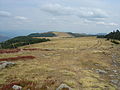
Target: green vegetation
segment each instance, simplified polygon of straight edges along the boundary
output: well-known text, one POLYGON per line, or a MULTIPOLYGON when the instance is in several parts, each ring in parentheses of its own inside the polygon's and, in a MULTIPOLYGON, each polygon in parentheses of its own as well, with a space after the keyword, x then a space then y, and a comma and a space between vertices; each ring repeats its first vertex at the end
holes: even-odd
POLYGON ((118 41, 112 40, 111 42, 115 44, 120 44, 118 41))
POLYGON ((2 49, 13 48, 17 48, 17 47, 31 44, 43 42, 50 41, 49 39, 44 39, 46 38, 40 39, 34 38, 27 36, 20 36, 16 37, 6 41, 0 43, 0 48, 2 49))
POLYGON ((104 37, 108 39, 113 39, 120 40, 120 31, 118 30, 111 32, 104 37))
POLYGON ((112 43, 116 44, 120 44, 119 41, 116 40, 120 40, 120 31, 118 30, 114 31, 109 33, 110 34, 104 35, 98 35, 97 38, 107 38, 107 40, 111 40, 112 43))
POLYGON ((120 31, 118 30, 114 31, 109 33, 110 34, 104 35, 98 35, 97 38, 107 38, 108 41, 109 39, 116 40, 120 40, 120 31))
POLYGON ((105 35, 98 35, 97 38, 105 38, 105 35))
POLYGON ((52 32, 49 32, 45 33, 33 33, 27 36, 34 37, 55 37, 56 35, 52 32))

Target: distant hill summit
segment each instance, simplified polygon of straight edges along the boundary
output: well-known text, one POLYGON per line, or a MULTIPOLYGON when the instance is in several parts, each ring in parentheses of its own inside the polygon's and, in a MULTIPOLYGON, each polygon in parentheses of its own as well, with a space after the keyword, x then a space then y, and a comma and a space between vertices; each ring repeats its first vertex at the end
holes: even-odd
POLYGON ((9 39, 9 37, 1 35, 0 36, 0 42, 4 41, 9 39))
POLYGON ((99 34, 95 34, 98 35, 107 35, 107 33, 97 33, 99 34))
POLYGON ((55 36, 57 35, 52 32, 47 32, 45 33, 33 33, 28 35, 28 36, 33 37, 57 37, 55 36))
POLYGON ((66 38, 69 37, 67 38, 78 37, 90 36, 86 34, 75 33, 69 32, 54 32, 53 30, 53 32, 39 33, 33 33, 28 35, 28 36, 33 37, 59 37, 66 38))
POLYGON ((52 32, 58 37, 73 37, 75 36, 68 34, 70 33, 64 32, 52 32))
POLYGON ((68 34, 72 35, 74 37, 80 37, 91 36, 84 33, 76 33, 68 32, 68 34))

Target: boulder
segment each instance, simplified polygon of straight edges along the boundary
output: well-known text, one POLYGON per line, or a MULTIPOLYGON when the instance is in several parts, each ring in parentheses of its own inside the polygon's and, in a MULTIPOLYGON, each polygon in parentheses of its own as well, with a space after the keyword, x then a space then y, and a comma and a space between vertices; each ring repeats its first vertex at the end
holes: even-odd
POLYGON ((114 73, 117 73, 117 70, 113 70, 114 73))
POLYGON ((119 80, 111 80, 111 83, 116 84, 120 83, 119 82, 119 80))
POLYGON ((2 61, 0 63, 0 70, 5 68, 10 67, 15 65, 16 64, 12 62, 2 61))
POLYGON ((72 88, 65 84, 61 84, 56 90, 74 90, 72 88))
POLYGON ((107 74, 107 72, 103 70, 99 69, 96 69, 96 72, 100 74, 107 74))
POLYGON ((12 89, 13 88, 15 90, 22 90, 22 87, 17 85, 13 85, 12 89))

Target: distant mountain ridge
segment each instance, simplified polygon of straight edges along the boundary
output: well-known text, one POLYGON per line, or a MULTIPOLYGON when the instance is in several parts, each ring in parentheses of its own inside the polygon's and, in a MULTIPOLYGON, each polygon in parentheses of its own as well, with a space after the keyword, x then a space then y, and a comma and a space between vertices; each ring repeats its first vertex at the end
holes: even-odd
POLYGON ((95 34, 98 35, 107 35, 107 33, 97 33, 99 34, 95 34))
POLYGON ((32 33, 27 36, 34 37, 79 37, 90 36, 86 34, 85 33, 83 34, 78 33, 66 32, 56 32, 52 31, 52 32, 38 33, 32 33))
POLYGON ((4 41, 9 39, 9 37, 1 35, 0 36, 0 42, 4 41))
POLYGON ((28 35, 28 36, 33 37, 57 37, 55 36, 57 35, 52 32, 47 32, 45 33, 33 33, 28 35))
POLYGON ((91 36, 84 33, 76 33, 68 32, 68 34, 72 35, 74 37, 80 37, 91 36))

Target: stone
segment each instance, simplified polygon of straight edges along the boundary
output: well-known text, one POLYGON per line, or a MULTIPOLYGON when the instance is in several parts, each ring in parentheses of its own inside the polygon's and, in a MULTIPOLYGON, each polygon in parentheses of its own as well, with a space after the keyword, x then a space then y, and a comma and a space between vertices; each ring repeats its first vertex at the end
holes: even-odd
POLYGON ((15 90, 22 90, 22 87, 17 85, 13 85, 15 86, 11 87, 15 90))
POLYGON ((111 80, 111 83, 116 84, 118 84, 119 80, 111 80))
POLYGON ((10 67, 15 65, 16 64, 12 62, 2 61, 0 63, 0 70, 5 68, 10 67))
POLYGON ((111 77, 111 78, 115 78, 117 76, 113 75, 107 75, 111 77))
POLYGON ((107 74, 107 72, 103 70, 99 69, 96 69, 96 72, 100 74, 107 74))
POLYGON ((117 73, 117 70, 113 70, 114 73, 117 73))
POLYGON ((117 76, 117 79, 120 79, 120 76, 117 76))
POLYGON ((65 84, 61 84, 56 90, 74 90, 72 88, 65 84))

